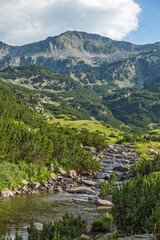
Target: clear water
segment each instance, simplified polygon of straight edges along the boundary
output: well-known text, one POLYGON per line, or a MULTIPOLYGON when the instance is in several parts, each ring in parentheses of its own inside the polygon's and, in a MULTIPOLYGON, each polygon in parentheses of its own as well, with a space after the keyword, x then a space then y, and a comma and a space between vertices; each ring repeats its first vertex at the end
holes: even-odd
POLYGON ((27 235, 26 228, 29 224, 30 219, 34 219, 35 222, 42 223, 45 221, 47 222, 51 221, 52 222, 55 220, 60 218, 66 212, 71 213, 76 216, 76 215, 81 214, 83 218, 87 219, 90 224, 94 219, 98 219, 102 217, 102 216, 106 214, 106 210, 99 210, 97 206, 93 203, 75 203, 71 200, 74 198, 88 198, 88 195, 76 195, 65 193, 59 193, 55 194, 47 193, 39 193, 41 194, 36 194, 20 196, 12 198, 5 200, 0 200, 0 240, 4 236, 14 236, 15 232, 18 230, 21 235, 27 240, 27 235))

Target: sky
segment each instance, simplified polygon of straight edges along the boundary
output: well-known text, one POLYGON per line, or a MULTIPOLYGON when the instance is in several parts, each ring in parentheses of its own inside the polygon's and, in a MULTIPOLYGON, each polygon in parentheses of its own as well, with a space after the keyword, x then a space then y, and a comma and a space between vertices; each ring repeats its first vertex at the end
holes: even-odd
POLYGON ((145 44, 160 41, 160 29, 159 25, 160 21, 160 0, 0 0, 0 41, 13 45, 22 45, 28 43, 39 41, 45 39, 49 36, 53 36, 58 35, 68 30, 84 31, 90 33, 96 33, 110 38, 114 40, 123 40, 138 44, 145 44))

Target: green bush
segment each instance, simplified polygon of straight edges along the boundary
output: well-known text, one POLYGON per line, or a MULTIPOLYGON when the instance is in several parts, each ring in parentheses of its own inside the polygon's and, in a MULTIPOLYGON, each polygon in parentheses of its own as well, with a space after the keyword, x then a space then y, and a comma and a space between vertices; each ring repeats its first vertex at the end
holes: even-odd
POLYGON ((104 231, 106 228, 106 223, 101 220, 94 220, 92 224, 92 230, 97 231, 104 231))
POLYGON ((88 240, 84 237, 81 237, 81 236, 76 239, 78 240, 88 240))
POLYGON ((113 223, 113 216, 111 215, 107 216, 106 216, 102 218, 102 221, 106 223, 106 224, 111 223, 113 223))
POLYGON ((160 199, 160 174, 149 174, 151 175, 141 176, 139 175, 133 180, 130 179, 129 181, 123 183, 123 185, 119 190, 118 188, 114 190, 112 195, 112 199, 114 206, 112 210, 113 217, 116 224, 119 230, 126 234, 143 234, 147 232, 152 233, 160 234, 159 226, 160 207, 159 209, 160 199))
POLYGON ((100 190, 100 197, 103 198, 111 194, 112 194, 113 190, 117 188, 116 179, 117 178, 115 174, 115 173, 112 172, 112 173, 109 178, 108 182, 104 181, 105 182, 99 182, 100 190))
POLYGON ((31 177, 34 181, 38 181, 39 182, 43 180, 48 180, 51 178, 50 174, 51 172, 45 167, 40 167, 39 165, 35 165, 31 163, 27 163, 23 161, 18 164, 11 163, 5 162, 1 162, 0 165, 0 192, 6 188, 13 189, 17 187, 17 185, 21 185, 22 180, 25 179, 28 181, 29 181, 31 177))
POLYGON ((103 217, 101 220, 94 220, 92 224, 92 230, 97 231, 102 231, 106 230, 106 225, 110 223, 113 223, 113 216, 111 215, 103 217))
POLYGON ((157 172, 160 171, 160 155, 156 155, 158 156, 155 156, 153 160, 149 160, 143 159, 140 161, 139 161, 132 166, 131 165, 130 172, 133 176, 135 176, 138 174, 141 175, 145 176, 143 175, 149 174, 153 172, 157 172))
POLYGON ((28 232, 29 236, 28 239, 37 240, 73 240, 84 233, 86 233, 86 230, 87 224, 86 220, 82 219, 80 215, 76 217, 73 217, 72 213, 70 216, 68 213, 65 213, 61 220, 57 220, 54 224, 50 223, 44 223, 43 225, 43 229, 40 231, 36 230, 35 226, 32 220, 30 223, 30 225, 28 228, 28 232))

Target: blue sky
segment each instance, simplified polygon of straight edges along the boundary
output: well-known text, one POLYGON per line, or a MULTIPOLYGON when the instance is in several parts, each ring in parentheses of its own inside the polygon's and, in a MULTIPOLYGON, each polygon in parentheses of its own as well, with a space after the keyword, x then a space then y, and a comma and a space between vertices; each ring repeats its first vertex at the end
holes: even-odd
POLYGON ((159 25, 160 21, 160 0, 33 0, 0 0, 0 41, 13 45, 22 45, 28 43, 39 41, 45 39, 49 36, 53 36, 58 35, 68 30, 84 31, 90 33, 96 33, 110 38, 116 40, 125 40, 133 43, 140 44, 151 43, 160 41, 160 29, 159 25))
POLYGON ((160 40, 160 0, 137 0, 134 2, 136 2, 140 5, 141 9, 141 11, 138 17, 139 22, 138 25, 139 25, 138 29, 134 31, 129 34, 123 39, 134 43, 141 44, 159 42, 160 40))

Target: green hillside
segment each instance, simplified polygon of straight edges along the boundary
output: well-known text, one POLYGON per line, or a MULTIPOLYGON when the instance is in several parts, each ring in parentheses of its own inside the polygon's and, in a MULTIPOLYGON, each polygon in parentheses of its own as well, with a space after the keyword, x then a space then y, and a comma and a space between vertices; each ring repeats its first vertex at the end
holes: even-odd
POLYGON ((128 90, 127 92, 125 91, 120 91, 114 94, 109 95, 103 99, 103 103, 110 109, 115 117, 120 120, 125 124, 140 128, 140 129, 145 130, 150 129, 149 125, 151 124, 158 125, 160 122, 160 91, 154 92, 147 90, 136 90, 136 89, 132 91, 128 90))
POLYGON ((94 118, 99 121, 102 121, 109 124, 116 126, 122 124, 118 120, 114 118, 110 110, 106 106, 102 105, 100 95, 96 94, 91 88, 85 88, 79 83, 75 81, 71 78, 66 76, 67 75, 60 74, 46 67, 39 66, 35 65, 27 65, 22 67, 9 67, 0 72, 0 78, 2 82, 6 83, 14 90, 20 89, 17 93, 22 95, 26 92, 34 96, 47 111, 59 118, 61 118, 61 115, 65 114, 73 120, 90 120, 94 118))

